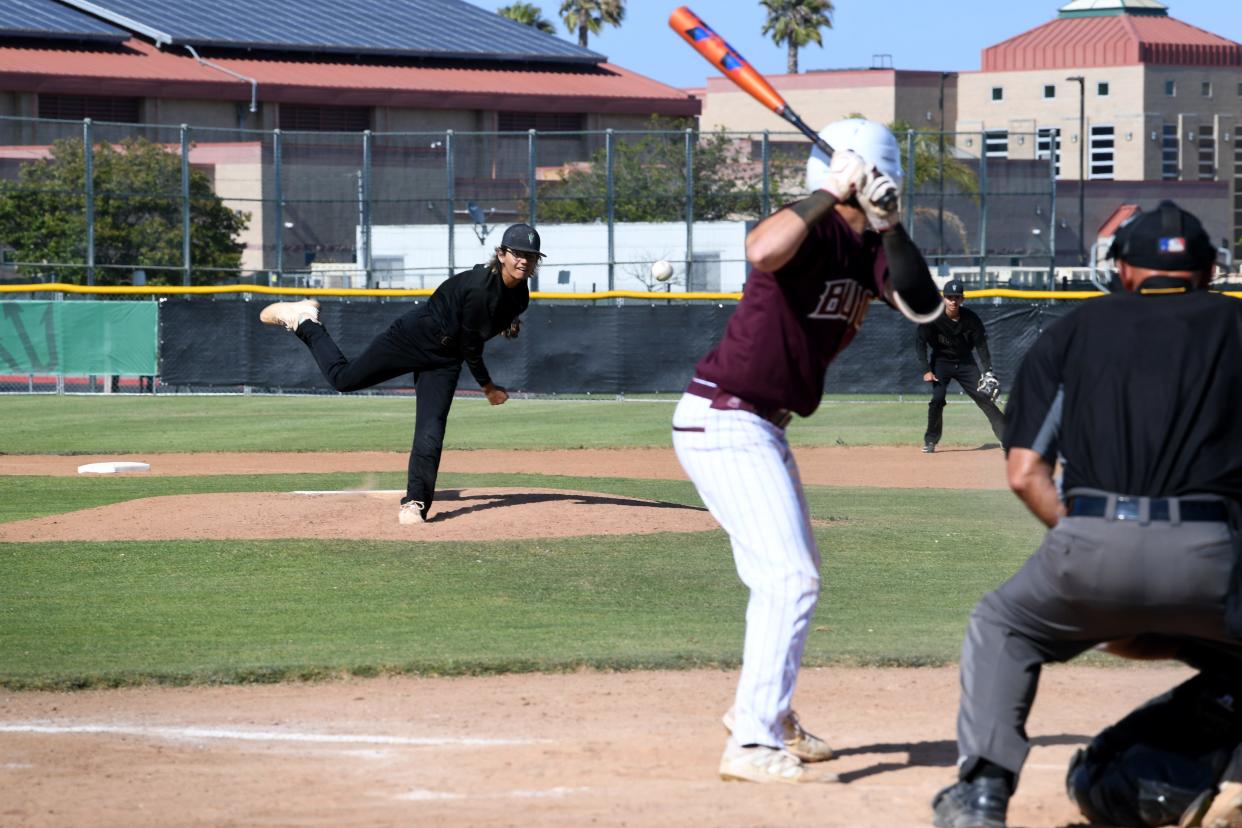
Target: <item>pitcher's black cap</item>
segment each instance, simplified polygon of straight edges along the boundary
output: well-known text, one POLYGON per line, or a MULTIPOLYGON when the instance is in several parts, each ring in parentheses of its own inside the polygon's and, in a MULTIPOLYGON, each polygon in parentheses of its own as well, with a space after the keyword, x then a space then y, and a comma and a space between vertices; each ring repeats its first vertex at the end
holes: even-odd
POLYGON ((537 231, 530 225, 523 223, 519 223, 506 228, 501 242, 501 246, 510 250, 522 252, 532 252, 542 255, 540 249, 540 237, 537 231))

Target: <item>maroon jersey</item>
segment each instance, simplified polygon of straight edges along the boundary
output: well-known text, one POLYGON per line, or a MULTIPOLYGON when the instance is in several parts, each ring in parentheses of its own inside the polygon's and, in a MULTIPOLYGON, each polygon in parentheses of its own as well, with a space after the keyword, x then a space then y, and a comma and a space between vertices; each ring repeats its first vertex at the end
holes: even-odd
POLYGON ((696 375, 761 408, 785 408, 805 417, 816 411, 822 397, 825 373, 833 358, 850 343, 863 321, 872 298, 884 295, 888 268, 878 234, 867 232, 860 236, 833 210, 812 229, 792 260, 774 274, 752 268, 746 283, 743 298, 728 322, 721 341, 696 365, 696 375))

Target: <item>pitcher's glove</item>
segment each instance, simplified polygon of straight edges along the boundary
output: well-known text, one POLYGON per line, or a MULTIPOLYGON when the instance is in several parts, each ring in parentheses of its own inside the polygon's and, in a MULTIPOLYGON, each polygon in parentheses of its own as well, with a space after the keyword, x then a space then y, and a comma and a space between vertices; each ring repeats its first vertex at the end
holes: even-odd
POLYGON ((999 380, 992 371, 987 371, 982 374, 977 386, 977 391, 987 396, 994 402, 1000 397, 1001 389, 999 380))

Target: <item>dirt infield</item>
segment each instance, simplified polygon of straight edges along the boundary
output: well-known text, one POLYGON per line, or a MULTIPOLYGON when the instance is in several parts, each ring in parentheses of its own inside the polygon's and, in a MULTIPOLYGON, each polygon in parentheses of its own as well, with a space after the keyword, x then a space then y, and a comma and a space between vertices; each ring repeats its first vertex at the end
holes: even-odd
MULTIPOLYGON (((313 684, 0 694, 0 824, 38 828, 49 826, 472 826, 784 826, 802 824, 835 828, 929 826, 929 798, 953 777, 956 673, 953 669, 824 669, 804 670, 796 701, 805 724, 831 741, 841 757, 818 767, 840 781, 789 787, 722 783, 714 775, 724 737, 718 717, 730 702, 736 674, 718 671, 509 676, 447 679, 391 678, 313 684)), ((1010 826, 1039 828, 1082 824, 1063 791, 1065 765, 1075 749, 1123 712, 1188 676, 1184 670, 1055 667, 1047 669, 1028 729, 1035 744, 1011 810, 1010 826)))
MULTIPOLYGON (((1004 461, 1000 448, 944 449, 926 456, 913 447, 795 447, 795 454, 804 483, 816 485, 911 488, 1005 489, 1006 485, 1004 461)), ((405 472, 409 454, 396 452, 359 452, 355 453, 229 453, 60 456, 52 455, 0 455, 0 475, 77 475, 77 466, 102 461, 142 461, 150 464, 149 476, 243 475, 342 472, 405 472)), ((646 479, 684 479, 684 473, 670 448, 594 449, 543 451, 451 450, 444 453, 440 472, 538 474, 586 477, 620 477, 646 479)))
MULTIPOLYGON (((64 693, 0 692, 0 825, 30 826, 586 826, 781 826, 804 823, 833 828, 930 825, 929 798, 953 776, 956 669, 825 669, 805 670, 795 700, 805 724, 831 741, 841 757, 819 768, 823 782, 795 787, 721 783, 715 772, 724 736, 718 720, 736 685, 735 671, 596 673, 455 678, 387 678, 284 685, 131 689, 64 693)), ((431 524, 401 528, 394 523, 397 494, 246 494, 244 511, 229 494, 159 497, 0 526, 0 540, 186 537, 286 537, 270 527, 320 519, 288 510, 312 508, 323 520, 308 530, 313 537, 386 537, 452 540, 477 536, 504 506, 507 535, 552 536, 564 532, 704 531, 715 526, 704 510, 610 495, 542 489, 466 489, 443 493, 431 524)), ((1034 828, 1080 824, 1063 791, 1064 768, 1074 749, 1129 708, 1185 678, 1186 671, 1169 667, 1114 669, 1059 667, 1049 669, 1029 727, 1035 746, 1011 814, 1011 825, 1034 828)), ((999 450, 948 451, 925 457, 908 448, 797 449, 803 477, 810 485, 1004 488, 1003 462, 999 450)), ((360 474, 405 470, 405 454, 234 454, 0 458, 0 474, 73 475, 84 462, 133 459, 151 463, 151 475, 251 474, 342 471, 360 474)), ((556 452, 447 452, 443 471, 681 479, 682 474, 670 450, 556 452)))

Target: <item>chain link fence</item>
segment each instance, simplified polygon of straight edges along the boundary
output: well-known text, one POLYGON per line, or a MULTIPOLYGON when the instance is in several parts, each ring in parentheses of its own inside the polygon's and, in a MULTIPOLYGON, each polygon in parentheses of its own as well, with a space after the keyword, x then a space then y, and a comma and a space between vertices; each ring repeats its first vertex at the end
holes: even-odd
MULTIPOLYGON (((540 227, 548 255, 534 288, 563 297, 611 289, 658 291, 660 301, 685 291, 738 292, 745 279, 744 232, 773 209, 806 193, 803 179, 808 143, 797 132, 703 133, 688 129, 580 132, 321 132, 265 131, 0 117, 0 284, 67 283, 78 285, 252 285, 278 287, 431 289, 454 272, 489 257, 505 226, 521 221, 540 227), (674 279, 655 284, 648 268, 658 258, 675 263, 674 279)), ((988 135, 898 131, 906 176, 903 197, 906 224, 939 278, 961 277, 968 287, 1082 287, 1086 273, 1062 269, 1082 262, 1075 202, 1055 176, 1060 149, 1037 135, 1008 135, 1009 144, 1044 148, 1024 159, 1000 153, 988 135)), ((152 391, 160 384, 150 376, 41 373, 39 344, 50 332, 9 330, 11 345, 29 350, 26 361, 0 352, 0 391, 152 391)), ((48 298, 48 294, 9 293, 5 302, 48 298)), ((61 301, 105 298, 56 294, 61 301)), ((213 301, 239 301, 247 295, 227 295, 213 301)))

